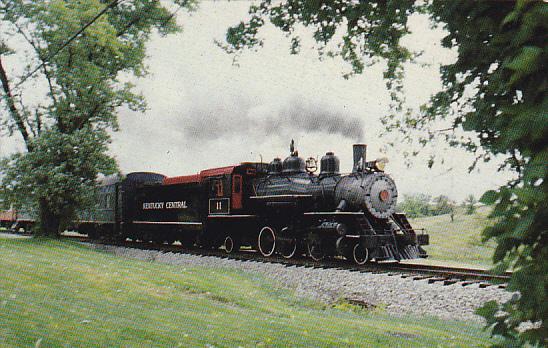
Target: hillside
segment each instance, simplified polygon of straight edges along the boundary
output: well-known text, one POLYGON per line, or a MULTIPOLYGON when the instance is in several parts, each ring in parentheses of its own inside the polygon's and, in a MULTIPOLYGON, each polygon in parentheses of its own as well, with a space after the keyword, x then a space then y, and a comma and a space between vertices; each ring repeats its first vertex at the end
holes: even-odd
POLYGON ((370 311, 345 303, 332 306, 296 298, 292 292, 281 288, 261 276, 234 270, 203 268, 189 268, 123 258, 90 249, 70 241, 8 239, 0 237, 0 267, 2 274, 0 285, 0 347, 117 346, 207 346, 211 347, 230 346, 366 346, 383 347, 406 346, 486 346, 490 341, 479 325, 423 318, 389 316, 381 311, 370 311))
POLYGON ((475 266, 490 267, 492 264, 491 257, 494 250, 494 246, 492 242, 485 244, 481 242, 481 232, 489 223, 487 217, 490 207, 479 207, 475 214, 469 215, 464 214, 463 208, 458 208, 452 223, 449 214, 411 219, 410 221, 413 227, 418 228, 424 228, 430 235, 430 245, 425 248, 429 255, 428 261, 441 261, 453 264, 461 264, 475 266))

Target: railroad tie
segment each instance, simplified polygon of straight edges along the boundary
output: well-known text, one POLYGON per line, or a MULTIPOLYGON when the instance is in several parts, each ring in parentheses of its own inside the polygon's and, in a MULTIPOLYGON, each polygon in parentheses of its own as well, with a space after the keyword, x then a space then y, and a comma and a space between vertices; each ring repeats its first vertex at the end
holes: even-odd
POLYGON ((446 279, 443 284, 444 285, 451 285, 456 283, 460 281, 459 279, 446 279))
POLYGON ((413 280, 421 280, 428 279, 434 277, 431 275, 425 275, 421 276, 417 276, 413 277, 413 280))

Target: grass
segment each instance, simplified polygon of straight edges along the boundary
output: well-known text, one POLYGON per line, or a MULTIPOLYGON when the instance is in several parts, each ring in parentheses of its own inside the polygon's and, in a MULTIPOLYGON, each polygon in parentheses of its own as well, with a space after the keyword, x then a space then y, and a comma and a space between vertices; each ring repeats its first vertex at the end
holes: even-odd
POLYGON ((461 264, 473 266, 488 267, 492 266, 491 257, 494 251, 494 245, 492 242, 485 244, 481 242, 481 231, 490 223, 487 217, 489 211, 489 207, 479 207, 475 214, 469 215, 464 214, 464 210, 460 208, 457 210, 452 223, 449 214, 411 219, 410 221, 413 227, 418 228, 425 228, 430 237, 430 245, 425 248, 429 255, 428 259, 432 262, 441 261, 452 264, 461 264))
POLYGON ((8 239, 0 237, 0 345, 4 347, 38 346, 45 347, 76 346, 128 347, 161 346, 177 347, 214 346, 218 347, 255 346, 360 346, 364 347, 485 346, 492 342, 478 324, 437 320, 432 318, 394 317, 378 311, 369 311, 343 301, 333 306, 296 298, 291 291, 282 289, 263 277, 233 270, 202 268, 191 268, 123 258, 91 249, 70 241, 55 241, 43 239, 8 239))

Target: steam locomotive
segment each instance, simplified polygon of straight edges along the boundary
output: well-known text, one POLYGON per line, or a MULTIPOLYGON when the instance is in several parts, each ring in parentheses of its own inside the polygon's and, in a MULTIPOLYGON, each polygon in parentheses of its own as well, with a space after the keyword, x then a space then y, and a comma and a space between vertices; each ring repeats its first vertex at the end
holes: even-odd
POLYGON ((97 205, 81 212, 73 228, 93 239, 114 240, 134 240, 170 244, 178 240, 186 247, 217 248, 222 246, 227 253, 237 252, 242 246, 252 247, 266 257, 278 254, 286 258, 307 255, 317 261, 327 257, 343 257, 360 265, 370 261, 413 259, 428 256, 421 246, 429 244, 428 234, 419 234, 412 228, 404 214, 396 213, 397 189, 391 177, 384 172, 385 159, 366 162, 366 145, 358 144, 353 146, 354 163, 352 173, 343 176, 339 169, 339 159, 330 151, 320 159, 320 173, 316 176, 317 164, 314 158, 304 159, 299 156, 292 140, 289 156, 283 160, 276 158, 270 163, 247 162, 237 165, 203 170, 193 175, 170 177, 155 173, 137 172, 128 174, 124 179, 113 177, 104 178, 98 186, 97 205))
POLYGON ((286 258, 306 254, 317 261, 327 257, 341 256, 361 265, 371 260, 399 260, 426 257, 426 253, 420 246, 428 244, 428 234, 416 234, 404 214, 395 213, 397 190, 394 181, 383 171, 386 159, 366 162, 366 144, 353 145, 354 163, 352 174, 340 175, 339 160, 331 151, 321 158, 319 175, 314 174, 317 164, 312 157, 306 161, 299 156, 292 140, 289 156, 283 160, 276 158, 268 164, 247 162, 232 166, 204 170, 197 174, 173 177, 167 177, 161 174, 137 172, 128 174, 125 179, 110 178, 103 181, 99 187, 99 202, 95 208, 82 212, 76 228, 81 232, 98 239, 127 239, 171 243, 177 240, 187 247, 218 248, 222 246, 227 253, 237 252, 243 245, 254 248, 266 257, 279 254, 286 258))

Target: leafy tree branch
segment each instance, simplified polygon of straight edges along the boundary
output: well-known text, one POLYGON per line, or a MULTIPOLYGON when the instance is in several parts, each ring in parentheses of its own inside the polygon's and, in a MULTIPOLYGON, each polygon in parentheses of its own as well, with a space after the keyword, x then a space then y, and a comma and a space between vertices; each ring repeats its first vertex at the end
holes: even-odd
MULTIPOLYGON (((387 132, 399 134, 400 139, 420 149, 439 140, 466 150, 477 156, 470 169, 480 161, 489 161, 496 157, 504 157, 501 169, 512 170, 518 176, 496 190, 486 192, 481 199, 482 203, 494 205, 491 217, 496 223, 485 229, 483 235, 486 240, 492 239, 498 242, 493 257, 499 271, 510 268, 514 271, 508 290, 519 291, 521 295, 506 304, 487 304, 482 311, 494 333, 503 336, 507 345, 521 345, 527 342, 541 346, 548 344, 548 329, 546 323, 548 316, 548 230, 545 225, 548 220, 548 117, 547 78, 548 6, 545 2, 524 0, 499 2, 444 1, 434 0, 423 2, 388 0, 361 2, 339 0, 331 1, 292 0, 280 3, 265 0, 249 8, 250 18, 228 29, 225 43, 220 45, 228 52, 236 55, 245 50, 262 46, 261 29, 268 22, 289 36, 291 53, 298 53, 300 39, 296 34, 297 25, 312 28, 313 38, 319 45, 318 53, 320 58, 339 56, 349 63, 353 73, 361 73, 367 66, 381 61, 385 63, 384 77, 392 100, 389 113, 380 119, 387 132), (433 26, 443 27, 446 33, 441 46, 457 51, 457 61, 441 66, 442 87, 418 112, 406 107, 403 83, 405 63, 412 63, 416 54, 401 46, 400 40, 410 32, 406 21, 413 14, 428 15, 433 26), (435 130, 441 122, 448 125, 443 132, 435 130)), ((427 162, 431 167, 436 160, 434 154, 427 162)), ((409 154, 417 154, 420 150, 414 150, 409 154)))
MULTIPOLYGON (((121 82, 120 73, 142 76, 147 72, 144 63, 146 42, 154 32, 165 35, 179 31, 172 12, 159 1, 153 0, 116 1, 108 0, 91 0, 81 1, 51 0, 39 2, 14 0, 0 2, 0 29, 27 43, 35 54, 26 61, 27 67, 21 79, 8 78, 3 58, 9 53, 21 55, 21 44, 9 48, 8 44, 17 40, 3 41, 0 47, 0 78, 4 92, 1 105, 9 114, 2 114, 1 124, 19 133, 26 144, 27 152, 15 154, 3 161, 0 170, 3 187, 16 206, 34 207, 40 220, 40 234, 57 235, 74 218, 80 207, 91 204, 96 177, 117 172, 116 163, 107 153, 110 140, 109 130, 118 130, 117 107, 126 106, 137 111, 145 109, 144 99, 134 92, 132 84, 121 82), (23 105, 23 95, 32 95, 34 100, 42 90, 33 86, 37 82, 47 82, 47 92, 35 104, 23 105)), ((188 10, 194 8, 194 2, 175 0, 175 4, 188 10)))

